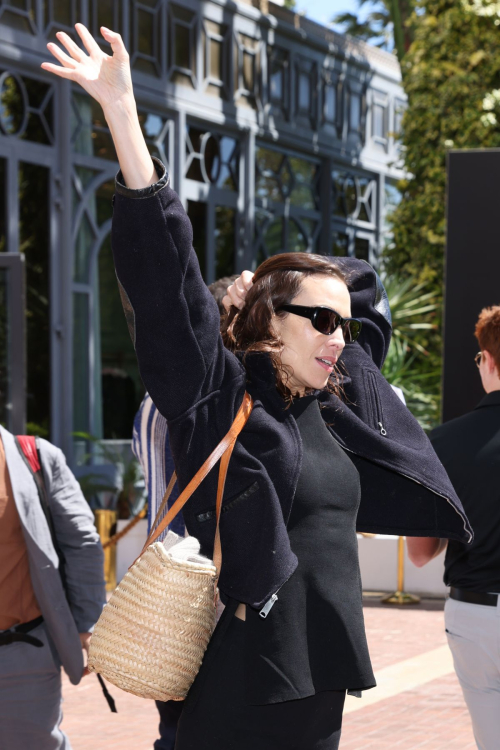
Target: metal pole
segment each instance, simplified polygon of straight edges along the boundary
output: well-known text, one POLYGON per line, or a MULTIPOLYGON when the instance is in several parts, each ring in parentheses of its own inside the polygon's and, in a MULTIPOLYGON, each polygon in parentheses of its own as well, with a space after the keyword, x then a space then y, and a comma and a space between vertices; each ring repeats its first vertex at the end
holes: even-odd
POLYGON ((397 589, 394 593, 382 598, 380 602, 388 604, 416 604, 420 603, 420 597, 404 592, 404 537, 399 535, 398 542, 397 565, 397 589))

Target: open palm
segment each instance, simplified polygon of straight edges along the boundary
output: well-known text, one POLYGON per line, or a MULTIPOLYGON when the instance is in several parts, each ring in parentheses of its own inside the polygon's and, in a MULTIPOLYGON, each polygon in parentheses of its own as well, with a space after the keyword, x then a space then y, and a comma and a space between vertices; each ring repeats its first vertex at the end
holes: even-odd
POLYGON ((54 43, 49 43, 47 47, 54 57, 60 62, 61 66, 46 62, 42 64, 42 68, 61 77, 75 82, 82 86, 104 109, 118 102, 133 98, 133 93, 129 57, 120 35, 102 26, 101 31, 103 36, 110 44, 113 52, 112 56, 105 54, 100 48, 86 27, 82 24, 76 24, 75 28, 88 53, 83 52, 65 32, 57 32, 57 39, 65 48, 68 54, 62 50, 54 43))

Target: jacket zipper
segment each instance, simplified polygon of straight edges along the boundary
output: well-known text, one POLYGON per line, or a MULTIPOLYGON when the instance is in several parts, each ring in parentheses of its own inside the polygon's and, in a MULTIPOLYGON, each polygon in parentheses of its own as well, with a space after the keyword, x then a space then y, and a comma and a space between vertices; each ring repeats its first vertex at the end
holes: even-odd
POLYGON ((290 579, 293 574, 293 572, 283 583, 275 593, 265 602, 263 606, 259 612, 259 616, 265 619, 278 599, 278 594, 281 589, 290 579))
POLYGON ((271 597, 264 605, 262 609, 259 612, 259 616, 264 619, 267 618, 268 615, 275 603, 278 599, 277 592, 271 596, 271 597))
POLYGON ((371 392, 371 396, 373 400, 375 415, 375 421, 381 435, 383 436, 387 436, 387 432, 383 424, 382 410, 380 401, 378 391, 375 384, 373 374, 369 371, 367 372, 368 378, 369 388, 371 392))
MULTIPOLYGON (((439 493, 428 487, 421 482, 399 471, 395 473, 397 473, 415 483, 423 487, 428 491, 429 491, 433 494, 446 500, 447 502, 463 521, 464 529, 469 538, 469 543, 472 538, 472 534, 468 530, 465 521, 465 517, 455 507, 451 501, 445 496, 439 493)), ((341 448, 359 457, 364 458, 359 454, 354 451, 342 445, 333 435, 330 430, 333 438, 341 448)))

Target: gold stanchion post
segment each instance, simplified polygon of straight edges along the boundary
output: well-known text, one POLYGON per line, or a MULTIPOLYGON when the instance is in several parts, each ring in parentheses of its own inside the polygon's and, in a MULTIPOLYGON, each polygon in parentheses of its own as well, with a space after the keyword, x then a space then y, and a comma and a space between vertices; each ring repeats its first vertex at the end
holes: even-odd
POLYGON ((398 552, 397 561, 398 565, 397 582, 397 589, 394 593, 382 598, 380 602, 388 604, 416 604, 420 603, 420 597, 404 592, 404 555, 405 545, 403 536, 399 536, 398 543, 398 552))
MULTIPOLYGON (((95 524, 103 545, 110 539, 116 528, 117 512, 113 510, 103 509, 99 509, 94 512, 95 518, 95 524)), ((116 545, 105 546, 104 553, 104 575, 107 592, 113 591, 116 587, 116 545)))

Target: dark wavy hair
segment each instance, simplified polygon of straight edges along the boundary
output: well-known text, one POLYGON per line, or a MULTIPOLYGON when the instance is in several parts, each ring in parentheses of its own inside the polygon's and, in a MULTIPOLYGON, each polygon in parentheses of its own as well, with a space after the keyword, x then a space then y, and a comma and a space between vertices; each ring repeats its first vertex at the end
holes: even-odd
MULTIPOLYGON (((225 346, 232 351, 245 352, 245 355, 254 352, 266 352, 270 355, 275 371, 277 389, 287 401, 291 401, 293 395, 287 386, 291 373, 283 366, 281 358, 282 342, 273 330, 272 323, 273 314, 283 319, 288 313, 282 311, 276 312, 282 305, 291 303, 295 297, 299 294, 302 282, 307 276, 318 275, 334 277, 348 285, 348 277, 333 258, 307 253, 284 253, 269 258, 258 267, 253 278, 253 285, 247 295, 243 309, 239 310, 233 305, 222 323, 221 332, 225 346)), ((341 394, 341 373, 336 366, 325 389, 337 395, 341 394)))

